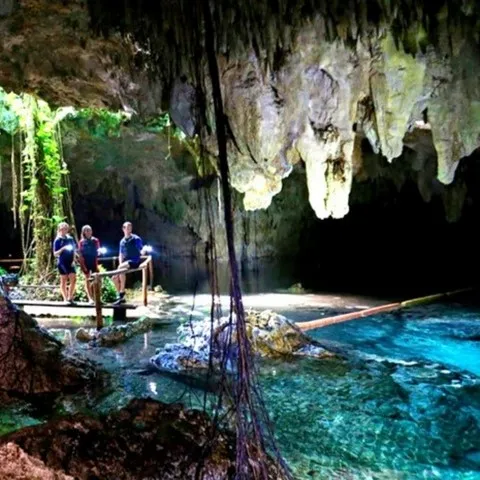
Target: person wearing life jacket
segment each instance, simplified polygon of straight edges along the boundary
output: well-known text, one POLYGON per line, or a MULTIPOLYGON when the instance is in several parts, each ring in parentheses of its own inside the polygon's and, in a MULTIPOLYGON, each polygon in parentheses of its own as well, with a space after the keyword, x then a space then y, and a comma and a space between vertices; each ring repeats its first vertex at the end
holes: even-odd
POLYGON ((99 240, 93 236, 93 231, 90 225, 84 225, 81 230, 81 238, 78 245, 79 261, 81 269, 85 277, 85 289, 87 293, 88 301, 90 304, 94 304, 93 286, 89 279, 92 273, 98 273, 98 258, 100 246, 99 240))

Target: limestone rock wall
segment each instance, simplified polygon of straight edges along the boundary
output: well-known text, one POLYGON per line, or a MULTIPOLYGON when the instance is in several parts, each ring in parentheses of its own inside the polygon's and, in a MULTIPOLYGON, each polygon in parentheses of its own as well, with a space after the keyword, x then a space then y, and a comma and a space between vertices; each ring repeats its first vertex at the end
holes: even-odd
POLYGON ((160 107, 162 92, 161 84, 149 79, 145 69, 135 64, 135 45, 116 34, 110 38, 94 37, 90 28, 90 18, 84 1, 78 0, 66 2, 59 0, 9 0, 0 2, 0 85, 6 90, 33 92, 53 105, 80 105, 94 107, 122 108, 140 115, 156 114, 160 107))
MULTIPOLYGON (((121 225, 126 218, 132 221, 137 232, 163 256, 194 256, 203 257, 210 234, 207 216, 208 200, 210 204, 210 212, 215 228, 218 258, 227 258, 223 205, 219 180, 214 177, 198 179, 194 160, 179 142, 165 134, 154 134, 132 128, 124 128, 119 138, 98 138, 83 136, 78 132, 70 131, 64 137, 64 154, 71 173, 74 207, 78 228, 88 222, 102 241, 113 248, 117 248, 121 234, 121 225)), ((262 257, 295 255, 298 247, 298 239, 309 213, 304 169, 298 166, 285 185, 282 195, 276 197, 268 210, 254 211, 245 211, 240 194, 234 193, 235 232, 238 258, 246 260, 262 257)))
POLYGON ((360 38, 353 46, 339 40, 332 43, 319 42, 317 38, 322 36, 323 22, 319 20, 307 26, 300 32, 292 50, 283 60, 283 65, 275 72, 262 72, 254 55, 243 61, 225 62, 222 74, 226 112, 230 122, 232 142, 238 150, 231 157, 232 186, 244 194, 245 209, 268 208, 273 196, 281 191, 283 181, 290 173, 294 164, 300 160, 305 162, 310 203, 318 218, 342 218, 349 210, 349 197, 353 178, 361 170, 362 154, 354 145, 367 137, 373 150, 393 162, 402 155, 407 137, 418 130, 432 132, 428 144, 413 144, 412 162, 424 161, 428 157, 435 161, 435 169, 428 174, 446 186, 453 182, 456 169, 461 159, 470 155, 480 146, 480 124, 477 110, 480 98, 477 79, 480 72, 480 57, 477 47, 465 39, 458 38, 452 48, 442 45, 429 47, 413 55, 404 51, 388 31, 375 38, 360 38))
MULTIPOLYGON (((419 172, 418 187, 426 200, 441 189, 439 184, 452 185, 459 162, 480 147, 480 104, 478 35, 470 28, 477 13, 471 1, 456 7, 446 5, 430 10, 422 4, 411 8, 403 2, 361 8, 353 2, 345 18, 321 8, 318 13, 306 7, 304 18, 294 9, 293 30, 281 22, 274 29, 275 22, 268 7, 264 12, 264 28, 257 24, 252 35, 265 35, 256 47, 230 48, 231 28, 224 31, 218 54, 225 108, 228 122, 231 184, 243 197, 244 208, 249 211, 267 209, 284 187, 285 181, 298 163, 305 168, 309 202, 317 218, 342 218, 348 213, 350 193, 355 178, 366 179, 361 143, 366 137, 373 150, 394 164, 408 145, 413 169, 419 172), (395 29, 403 17, 409 21, 399 34, 395 29), (417 143, 417 133, 427 131, 428 136, 417 143), (380 19, 374 26, 375 8, 380 19)), ((33 91, 55 105, 102 106, 121 108, 145 118, 168 109, 176 122, 189 136, 198 131, 200 106, 191 75, 192 58, 180 58, 189 36, 172 38, 170 50, 180 53, 160 56, 141 48, 132 38, 110 32, 108 38, 99 36, 91 29, 89 11, 81 0, 66 3, 59 0, 20 0, 2 4, 0 24, 0 85, 8 89, 33 91), (148 76, 149 71, 175 73, 170 67, 174 59, 179 76, 166 81, 167 75, 148 76)), ((467 197, 460 187, 453 195, 443 195, 447 206, 467 197)), ((207 81, 205 115, 212 124, 211 92, 207 81)), ((215 154, 215 137, 203 132, 206 145, 215 154)), ((238 14, 236 7, 220 18, 228 22, 238 14)), ((161 34, 176 32, 181 23, 172 20, 173 24, 161 34)), ((290 2, 282 2, 282 11, 290 11, 290 2)), ((244 34, 239 29, 238 38, 243 41, 244 34)), ((101 11, 103 2, 94 2, 101 11)), ((99 14, 99 22, 107 21, 99 14)))

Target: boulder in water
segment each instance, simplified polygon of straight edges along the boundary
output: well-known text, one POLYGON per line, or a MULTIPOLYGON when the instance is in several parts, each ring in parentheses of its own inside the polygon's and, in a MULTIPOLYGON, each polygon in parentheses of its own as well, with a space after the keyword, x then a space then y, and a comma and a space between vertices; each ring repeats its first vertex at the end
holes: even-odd
POLYGON ((138 320, 124 325, 106 327, 99 331, 95 329, 89 329, 81 328, 77 330, 75 335, 77 340, 81 342, 91 342, 91 346, 112 346, 124 342, 135 335, 141 333, 151 330, 153 326, 153 320, 147 317, 143 317, 138 320))
MULTIPOLYGON (((237 346, 235 316, 231 322, 228 316, 213 321, 209 318, 183 324, 178 330, 180 343, 174 344, 167 344, 163 349, 159 349, 155 356, 151 358, 151 363, 161 370, 178 371, 189 369, 207 369, 209 365, 209 358, 211 349, 213 366, 218 367, 225 353, 228 359, 227 366, 231 365, 231 361, 236 357, 237 346)), ((320 358, 331 357, 335 355, 310 338, 283 316, 269 310, 261 312, 250 311, 246 315, 247 334, 255 354, 262 357, 271 358, 282 358, 290 356, 306 356, 320 358)))

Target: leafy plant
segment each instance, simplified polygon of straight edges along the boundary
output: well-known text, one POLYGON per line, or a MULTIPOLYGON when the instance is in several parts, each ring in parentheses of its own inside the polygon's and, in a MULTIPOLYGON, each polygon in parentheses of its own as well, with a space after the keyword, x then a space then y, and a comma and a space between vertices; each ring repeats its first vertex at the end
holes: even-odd
MULTIPOLYGON (((114 284, 111 278, 105 276, 102 280, 102 287, 101 292, 102 302, 107 303, 111 303, 115 301, 117 297, 117 292, 114 284)), ((75 296, 75 300, 80 302, 87 301, 87 294, 85 289, 84 274, 80 273, 77 277, 76 291, 75 296)), ((105 271, 104 267, 100 265, 99 267, 99 271, 105 271)))
POLYGON ((61 135, 59 122, 75 110, 66 107, 53 112, 47 103, 32 95, 7 93, 0 87, 0 130, 12 136, 12 152, 11 156, 13 209, 15 225, 20 224, 24 258, 34 258, 35 262, 24 265, 32 265, 37 278, 48 272, 51 265, 51 238, 55 227, 60 221, 67 220, 73 223, 73 216, 69 192, 68 171, 62 155, 61 135))
POLYGON ((186 137, 185 133, 173 123, 168 112, 163 114, 155 117, 150 120, 146 123, 144 127, 148 131, 154 133, 162 133, 168 131, 171 136, 180 140, 184 140, 186 137))
POLYGON ((0 88, 0 128, 12 136, 12 193, 15 222, 19 221, 22 232, 22 245, 25 257, 33 256, 35 250, 36 272, 46 272, 50 264, 51 256, 50 242, 54 224, 65 218, 63 204, 63 195, 66 187, 62 183, 62 176, 67 173, 60 154, 59 139, 56 129, 55 117, 48 104, 29 94, 18 95, 6 92, 0 88))
POLYGON ((13 135, 17 131, 19 122, 16 114, 12 110, 10 106, 10 98, 8 94, 0 87, 0 130, 4 131, 8 134, 13 135))
POLYGON ((106 109, 92 108, 78 109, 80 110, 71 109, 65 114, 64 118, 77 129, 87 132, 90 136, 97 137, 120 137, 121 126, 130 119, 130 115, 124 111, 112 112, 106 109))

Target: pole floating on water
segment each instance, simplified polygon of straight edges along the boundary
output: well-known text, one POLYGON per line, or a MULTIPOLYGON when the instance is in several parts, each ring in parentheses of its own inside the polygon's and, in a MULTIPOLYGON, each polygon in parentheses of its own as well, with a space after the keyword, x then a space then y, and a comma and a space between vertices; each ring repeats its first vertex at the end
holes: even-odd
POLYGON ((433 302, 445 298, 476 289, 478 287, 469 287, 463 289, 442 293, 416 298, 409 300, 387 304, 358 311, 305 322, 297 322, 296 326, 304 331, 320 328, 335 324, 383 313, 433 302))

